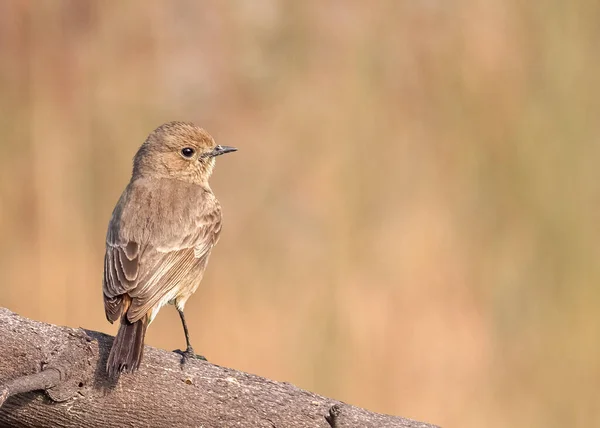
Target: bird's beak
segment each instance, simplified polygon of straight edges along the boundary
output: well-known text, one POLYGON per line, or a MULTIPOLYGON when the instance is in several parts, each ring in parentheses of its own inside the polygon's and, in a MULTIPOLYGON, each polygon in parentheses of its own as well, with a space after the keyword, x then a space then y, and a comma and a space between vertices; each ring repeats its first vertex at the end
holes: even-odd
POLYGON ((228 146, 217 145, 213 150, 209 156, 214 157, 222 155, 231 152, 237 151, 237 148, 228 146))

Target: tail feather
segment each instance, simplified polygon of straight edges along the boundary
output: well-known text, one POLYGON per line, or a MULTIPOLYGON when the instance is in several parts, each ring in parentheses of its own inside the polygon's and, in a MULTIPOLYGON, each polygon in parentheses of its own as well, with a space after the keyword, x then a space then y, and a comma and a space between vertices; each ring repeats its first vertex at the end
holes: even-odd
POLYGON ((138 369, 143 356, 144 340, 147 324, 147 315, 132 324, 128 319, 125 313, 121 318, 119 330, 114 340, 108 359, 106 367, 109 377, 113 377, 121 373, 132 373, 138 369))

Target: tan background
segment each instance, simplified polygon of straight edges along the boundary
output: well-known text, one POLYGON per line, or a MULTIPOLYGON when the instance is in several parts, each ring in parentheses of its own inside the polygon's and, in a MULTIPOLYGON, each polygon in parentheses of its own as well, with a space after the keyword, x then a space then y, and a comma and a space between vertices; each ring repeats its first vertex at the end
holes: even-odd
MULTIPOLYGON (((600 101, 600 3, 577 0, 567 2, 479 1, 241 1, 4 1, 0 5, 0 304, 31 318, 115 333, 104 317, 100 294, 105 230, 113 206, 129 178, 133 153, 153 128, 169 119, 191 120, 207 128, 219 143, 238 146, 240 152, 219 159, 212 183, 225 211, 224 230, 201 288, 189 302, 187 312, 196 349, 216 363, 281 380, 370 409, 457 427, 600 426, 600 243, 600 101)), ((166 307, 149 330, 147 344, 168 349, 185 346, 176 311, 166 307)))

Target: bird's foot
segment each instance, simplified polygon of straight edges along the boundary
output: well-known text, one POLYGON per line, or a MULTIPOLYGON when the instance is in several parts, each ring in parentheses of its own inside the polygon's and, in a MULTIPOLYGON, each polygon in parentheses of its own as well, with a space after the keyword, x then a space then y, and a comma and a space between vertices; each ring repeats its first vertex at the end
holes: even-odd
POLYGON ((185 351, 178 350, 172 351, 182 356, 181 364, 183 365, 187 363, 190 359, 197 359, 205 361, 207 361, 207 359, 203 356, 195 353, 192 347, 190 346, 188 347, 187 347, 185 351))

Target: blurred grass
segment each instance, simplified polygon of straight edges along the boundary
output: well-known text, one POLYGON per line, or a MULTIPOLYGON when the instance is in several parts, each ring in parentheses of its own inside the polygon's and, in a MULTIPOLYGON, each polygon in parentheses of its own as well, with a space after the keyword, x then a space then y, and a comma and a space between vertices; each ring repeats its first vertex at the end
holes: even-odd
MULTIPOLYGON (((191 120, 205 127, 221 143, 238 146, 241 151, 219 162, 212 184, 225 209, 225 228, 201 288, 187 306, 195 346, 212 361, 285 381, 377 411, 399 414, 448 426, 594 426, 600 423, 596 402, 600 392, 599 238, 600 186, 596 165, 600 156, 599 5, 579 0, 565 3, 393 1, 365 2, 206 1, 99 2, 0 1, 0 304, 29 317, 115 333, 104 318, 100 293, 105 230, 111 211, 130 174, 132 155, 151 129, 168 120, 191 120)), ((167 308, 149 329, 147 343, 171 350, 183 346, 176 311, 167 308)))

